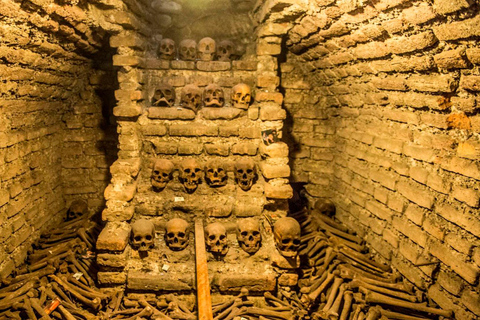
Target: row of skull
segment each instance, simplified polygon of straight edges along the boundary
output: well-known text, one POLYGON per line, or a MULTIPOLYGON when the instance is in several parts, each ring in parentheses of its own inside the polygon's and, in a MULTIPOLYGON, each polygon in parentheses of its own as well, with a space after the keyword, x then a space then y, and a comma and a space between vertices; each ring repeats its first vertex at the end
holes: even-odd
MULTIPOLYGON (((290 217, 279 218, 273 227, 275 244, 278 251, 287 258, 293 258, 297 255, 300 244, 301 229, 299 223, 294 219, 290 217)), ((237 222, 236 234, 238 243, 240 248, 249 254, 255 254, 260 248, 262 244, 262 235, 259 220, 252 218, 247 218, 237 222)), ((189 224, 186 220, 179 218, 175 218, 168 221, 165 226, 164 240, 168 248, 173 251, 179 251, 183 250, 188 246, 191 229, 189 224)), ((144 219, 139 219, 132 224, 131 233, 131 246, 138 251, 148 251, 154 248, 155 232, 155 226, 152 221, 144 219)), ((229 249, 227 238, 227 230, 223 224, 218 222, 214 222, 206 226, 204 231, 206 250, 217 256, 222 256, 226 255, 229 249)))
MULTIPOLYGON (((178 177, 184 188, 187 193, 193 193, 204 178, 207 184, 211 187, 218 187, 225 186, 228 181, 228 169, 225 163, 218 160, 209 160, 203 167, 193 158, 183 159, 178 168, 179 173, 178 177)), ((238 185, 242 190, 247 191, 253 186, 257 178, 257 172, 255 164, 253 160, 249 158, 242 158, 235 163, 234 170, 235 179, 238 185)), ((173 178, 173 174, 175 170, 175 166, 172 161, 165 159, 159 159, 154 162, 151 177, 151 184, 155 191, 162 191, 173 178)))
MULTIPOLYGON (((211 61, 216 59, 220 61, 231 61, 235 53, 235 47, 234 43, 228 40, 224 40, 216 44, 215 40, 209 37, 205 37, 198 42, 192 39, 185 39, 180 42, 178 48, 178 57, 180 60, 191 61, 199 60, 204 61, 211 61)), ((160 59, 167 60, 172 60, 176 58, 177 52, 175 41, 169 38, 165 38, 160 41, 158 48, 158 55, 160 59)))
MULTIPOLYGON (((225 97, 224 90, 219 86, 215 84, 210 84, 203 89, 203 91, 197 86, 193 84, 189 84, 182 88, 180 105, 185 108, 193 110, 196 113, 202 106, 209 107, 223 107, 225 104, 225 97)), ((155 91, 151 101, 152 106, 165 107, 173 107, 175 103, 176 95, 174 87, 166 83, 158 85, 155 91)), ((237 108, 243 109, 247 109, 252 100, 251 88, 247 84, 241 83, 234 86, 232 89, 231 97, 232 105, 237 108)))

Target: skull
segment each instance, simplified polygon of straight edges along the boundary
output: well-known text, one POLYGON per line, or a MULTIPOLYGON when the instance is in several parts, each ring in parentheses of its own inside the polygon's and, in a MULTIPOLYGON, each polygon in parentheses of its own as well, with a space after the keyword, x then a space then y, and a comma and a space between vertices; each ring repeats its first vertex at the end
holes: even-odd
POLYGON ((226 229, 223 224, 216 222, 208 225, 205 229, 205 241, 207 250, 215 255, 225 256, 228 251, 227 236, 226 229))
POLYGON ((315 202, 314 209, 318 213, 332 217, 334 216, 336 212, 336 208, 334 204, 334 203, 329 200, 320 199, 315 202))
POLYGON ((251 188, 255 181, 257 177, 257 173, 254 161, 248 157, 244 159, 240 159, 235 165, 235 177, 239 186, 242 190, 247 191, 251 188))
POLYGON ((192 110, 196 113, 200 107, 202 103, 202 93, 200 88, 193 84, 187 84, 182 90, 181 101, 181 105, 185 108, 191 109, 192 110))
POLYGON ((218 60, 223 61, 230 61, 232 56, 233 55, 235 50, 235 46, 233 42, 226 40, 219 42, 217 49, 217 56, 218 60))
POLYGON ((67 212, 65 220, 68 221, 73 220, 86 214, 88 210, 88 207, 86 202, 82 200, 76 200, 71 203, 71 204, 67 212))
POLYGON ((158 159, 155 163, 153 167, 151 178, 151 182, 153 187, 156 191, 164 189, 170 180, 172 180, 173 176, 174 167, 173 163, 169 160, 165 159, 158 159))
POLYGON ((166 224, 165 241, 168 247, 173 251, 180 251, 185 249, 188 245, 190 231, 188 222, 179 218, 175 218, 170 220, 166 224))
POLYGON ((250 254, 254 254, 259 250, 261 246, 262 236, 260 232, 260 225, 258 220, 252 218, 248 218, 238 222, 237 230, 237 239, 240 247, 246 252, 250 254))
POLYGON ((225 103, 224 93, 223 89, 219 86, 215 84, 210 84, 204 89, 203 96, 203 100, 205 107, 223 107, 225 103))
POLYGON ((210 187, 216 187, 225 186, 227 183, 228 178, 227 173, 227 171, 225 167, 220 161, 216 160, 211 160, 213 161, 209 161, 205 167, 205 179, 207 183, 210 187))
POLYGON ((136 221, 132 224, 131 235, 131 244, 133 248, 139 251, 148 251, 154 247, 155 229, 153 222, 145 219, 141 219, 136 221))
POLYGON ((161 40, 158 49, 158 51, 160 59, 169 60, 173 60, 175 56, 175 42, 171 39, 166 38, 161 40))
POLYGON ((300 244, 300 238, 301 230, 300 225, 294 218, 290 217, 283 217, 276 222, 273 227, 274 235, 276 246, 281 255, 287 258, 293 258, 297 256, 298 251, 300 244))
POLYGON ((196 50, 197 44, 195 40, 189 39, 185 39, 180 42, 179 47, 179 55, 181 60, 190 61, 192 61, 196 59, 197 52, 196 50))
POLYGON ((203 175, 203 171, 195 159, 185 159, 181 164, 181 169, 179 177, 180 181, 184 186, 186 193, 193 193, 197 188, 200 183, 203 175))
POLYGON ((197 51, 197 58, 203 61, 210 61, 214 60, 214 56, 216 51, 216 45, 215 40, 209 37, 207 37, 202 39, 198 42, 197 51))
POLYGON ((154 106, 165 107, 173 107, 173 106, 175 102, 175 92, 174 87, 168 84, 160 84, 156 90, 153 97, 152 98, 152 105, 154 106))
POLYGON ((234 107, 242 109, 248 109, 252 97, 251 92, 251 88, 247 84, 241 83, 236 85, 232 88, 232 90, 231 99, 234 107))

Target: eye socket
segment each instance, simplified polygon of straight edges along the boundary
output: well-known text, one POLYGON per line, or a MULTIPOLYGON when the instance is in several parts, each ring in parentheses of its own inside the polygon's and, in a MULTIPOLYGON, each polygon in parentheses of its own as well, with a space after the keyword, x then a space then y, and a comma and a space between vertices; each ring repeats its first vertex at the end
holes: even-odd
POLYGON ((212 173, 215 171, 212 169, 208 169, 207 172, 212 173))
POLYGON ((301 241, 298 239, 294 239, 293 242, 295 245, 300 245, 301 241))
POLYGON ((155 170, 152 172, 156 175, 159 175, 160 173, 160 171, 156 170, 155 170))
POLYGON ((237 172, 241 174, 245 173, 244 172, 244 170, 242 169, 238 169, 237 172))
POLYGON ((167 173, 163 173, 162 175, 163 177, 167 177, 170 175, 167 173))
POLYGON ((289 244, 290 243, 290 239, 284 239, 280 242, 282 242, 282 244, 289 244))
POLYGON ((152 240, 152 236, 151 235, 147 235, 146 237, 146 241, 147 239, 148 241, 152 240))
POLYGON ((174 237, 174 233, 170 232, 171 233, 167 233, 167 237, 169 238, 173 238, 174 237))
POLYGON ((226 236, 224 235, 220 235, 219 239, 221 240, 225 239, 226 236))
POLYGON ((140 236, 135 236, 134 239, 136 241, 141 241, 142 239, 142 237, 140 236))
POLYGON ((224 169, 222 168, 217 168, 217 171, 220 172, 224 172, 224 169))
POLYGON ((185 237, 185 233, 181 232, 180 233, 179 231, 178 236, 181 238, 185 237))
POLYGON ((195 168, 195 172, 200 172, 202 170, 199 168, 195 168))
POLYGON ((246 237, 248 233, 246 231, 242 231, 244 232, 241 232, 241 235, 245 237, 245 235, 246 237))
POLYGON ((251 169, 247 169, 247 173, 250 174, 254 171, 251 169))
POLYGON ((215 236, 213 235, 211 235, 207 238, 212 241, 215 240, 215 236))
POLYGON ((188 168, 184 170, 186 174, 187 173, 190 173, 191 171, 192 170, 188 168))
POLYGON ((259 235, 259 232, 257 231, 253 231, 253 235, 255 236, 259 235))

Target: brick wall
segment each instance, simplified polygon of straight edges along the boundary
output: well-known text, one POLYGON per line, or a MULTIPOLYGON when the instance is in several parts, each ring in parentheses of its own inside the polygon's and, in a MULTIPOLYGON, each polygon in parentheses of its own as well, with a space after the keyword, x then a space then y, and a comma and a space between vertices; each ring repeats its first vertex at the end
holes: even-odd
POLYGON ((125 4, 111 2, 87 9, 73 1, 66 1, 59 4, 47 0, 16 1, 4 0, 0 7, 0 93, 0 276, 5 276, 22 263, 31 244, 42 232, 51 228, 64 217, 66 209, 73 200, 80 198, 88 201, 91 212, 98 212, 103 204, 103 191, 109 179, 108 168, 115 154, 115 135, 106 136, 111 126, 109 116, 113 98, 111 54, 106 44, 106 34, 122 29, 99 18, 97 14, 123 10, 125 4))
POLYGON ((282 82, 285 92, 285 102, 291 118, 293 179, 310 182, 306 189, 312 197, 331 197, 338 206, 337 218, 365 237, 378 258, 391 263, 405 277, 419 287, 428 291, 430 298, 444 308, 455 310, 457 319, 468 319, 480 315, 478 286, 480 267, 480 220, 479 215, 480 145, 479 136, 480 122, 478 93, 480 89, 478 36, 480 19, 478 2, 437 0, 433 1, 343 1, 319 0, 314 4, 303 4, 303 10, 288 33, 286 42, 289 52, 282 67, 282 82), (294 67, 298 60, 303 63, 302 69, 294 67))

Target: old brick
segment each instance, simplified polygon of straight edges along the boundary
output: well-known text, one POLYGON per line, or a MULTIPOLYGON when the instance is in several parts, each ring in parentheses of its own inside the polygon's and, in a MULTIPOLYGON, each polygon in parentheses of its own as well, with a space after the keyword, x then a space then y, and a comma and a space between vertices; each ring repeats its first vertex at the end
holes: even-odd
POLYGON ((286 164, 270 164, 265 162, 261 162, 259 165, 261 171, 263 175, 266 179, 281 178, 288 178, 290 175, 290 168, 291 167, 286 164))
POLYGON ((178 148, 177 144, 172 142, 168 142, 154 141, 153 144, 154 149, 156 154, 176 154, 178 150, 178 148))
POLYGON ((381 42, 369 42, 369 43, 357 45, 352 51, 354 55, 357 59, 371 59, 384 57, 390 54, 390 51, 385 43, 381 42))
POLYGON ((229 126, 219 126, 219 136, 223 137, 227 137, 238 136, 239 134, 239 127, 237 126, 227 125, 229 126))
POLYGON ((480 294, 478 291, 470 290, 465 290, 462 292, 461 299, 462 303, 471 311, 476 315, 480 314, 480 294))
POLYGON ((232 64, 228 61, 197 61, 196 64, 197 69, 201 71, 207 71, 212 72, 225 71, 230 70, 232 64))
POLYGON ((272 158, 278 158, 287 157, 289 152, 289 149, 287 144, 283 142, 278 142, 268 145, 268 146, 262 143, 260 145, 260 152, 262 156, 272 158))
POLYGON ((100 284, 109 286, 116 285, 122 285, 126 283, 127 281, 127 276, 125 272, 103 272, 103 271, 97 273, 97 277, 98 281, 100 284))
POLYGON ((115 268, 121 268, 126 266, 128 261, 128 258, 130 254, 130 250, 127 249, 120 253, 98 253, 97 256, 97 263, 102 266, 110 267, 115 268))
POLYGON ((218 126, 209 126, 197 124, 190 124, 186 125, 180 124, 176 124, 169 127, 169 134, 172 136, 187 136, 191 137, 196 136, 218 136, 218 126))
POLYGON ((432 208, 435 201, 435 198, 422 188, 420 184, 412 182, 399 181, 397 184, 397 191, 411 201, 419 205, 428 209, 432 208))
POLYGON ((466 54, 469 61, 475 64, 480 64, 480 48, 469 48, 467 49, 466 50, 466 54))
POLYGON ((371 80, 373 85, 378 89, 385 90, 392 90, 405 91, 407 90, 406 79, 405 77, 401 76, 389 76, 382 78, 378 77, 374 78, 371 80))
POLYGON ((392 226, 397 230, 422 247, 426 247, 427 237, 427 233, 417 226, 407 220, 397 217, 393 218, 392 226))
POLYGON ((163 136, 167 134, 167 128, 165 125, 155 124, 150 124, 152 125, 148 125, 142 126, 142 131, 145 136, 163 136))
POLYGON ((411 75, 406 81, 408 87, 414 90, 426 92, 451 92, 455 91, 458 85, 456 81, 452 76, 448 75, 411 75))
MULTIPOLYGON (((171 60, 170 63, 172 69, 185 70, 194 70, 195 68, 196 62, 194 61, 189 61, 175 60, 171 60)), ((161 60, 159 61, 163 61, 165 60, 161 60)))
POLYGON ((419 50, 424 49, 433 45, 438 41, 433 32, 431 31, 427 31, 411 36, 406 36, 389 39, 386 40, 386 44, 388 49, 393 53, 399 54, 411 52, 419 50))
POLYGON ((426 184, 429 173, 428 171, 420 167, 411 167, 409 171, 410 177, 416 181, 421 183, 422 184, 426 184))
POLYGON ((96 250, 115 251, 123 251, 127 245, 130 234, 130 225, 125 222, 108 222, 103 229, 99 235, 96 244, 96 250))
POLYGON ((229 154, 229 146, 226 144, 221 144, 215 143, 217 144, 211 143, 207 143, 209 144, 205 144, 205 149, 207 153, 211 155, 228 156, 229 154))
POLYGON ((480 91, 480 76, 470 76, 462 75, 460 81, 460 88, 467 90, 474 91, 480 91))
POLYGON ((182 108, 176 108, 154 107, 150 107, 148 110, 148 118, 153 119, 176 120, 191 120, 195 119, 195 114, 193 110, 182 108))
POLYGON ((446 170, 461 174, 462 175, 473 178, 480 181, 480 169, 478 164, 474 161, 466 159, 458 158, 459 157, 454 157, 449 159, 445 159, 445 161, 441 163, 441 167, 446 170))
POLYGON ((381 219, 390 222, 392 218, 393 214, 393 212, 388 208, 382 204, 376 201, 371 200, 366 202, 366 204, 365 209, 366 209, 372 213, 372 214, 381 219))
POLYGON ((427 3, 419 3, 421 4, 404 9, 402 13, 403 18, 410 23, 415 24, 422 24, 431 20, 435 18, 436 16, 431 5, 427 3))
POLYGON ((457 186, 454 186, 452 192, 452 196, 456 199, 463 202, 467 203, 469 206, 477 208, 479 205, 480 193, 479 191, 472 188, 464 187, 459 185, 455 185, 457 186))
POLYGON ((258 120, 260 111, 260 108, 256 107, 249 107, 247 111, 248 119, 253 120, 253 121, 258 120))
POLYGON ((270 181, 265 184, 265 195, 267 198, 276 199, 290 199, 293 195, 293 191, 291 186, 287 184, 276 184, 275 181, 271 182, 270 181))
MULTIPOLYGON (((442 41, 454 40, 467 38, 480 35, 480 31, 478 27, 480 20, 480 16, 476 14, 475 18, 467 19, 450 23, 445 23, 435 27, 433 27, 433 31, 438 39, 442 41)), ((446 3, 451 1, 448 0, 441 0, 446 3)), ((463 0, 457 0, 460 1, 465 1, 463 0)))
POLYGON ((244 138, 253 139, 260 138, 261 136, 260 128, 253 126, 243 126, 238 129, 238 133, 239 137, 244 138))
POLYGON ((229 274, 219 275, 217 281, 218 287, 221 292, 239 292, 242 288, 246 288, 252 292, 258 292, 273 291, 276 287, 276 275, 272 273, 259 272, 255 273, 256 272, 249 274, 229 274))
POLYGON ((435 11, 441 14, 447 14, 455 12, 465 8, 468 8, 470 5, 468 1, 466 0, 434 0, 434 7, 435 11))
POLYGON ((445 243, 449 245, 457 251, 466 255, 469 255, 471 251, 472 247, 472 240, 462 236, 459 231, 455 230, 454 228, 450 228, 451 232, 447 233, 445 237, 445 243))
POLYGON ((119 105, 113 108, 113 114, 117 117, 128 117, 126 118, 133 117, 138 117, 142 112, 142 106, 136 103, 129 103, 131 104, 123 105, 119 105))
POLYGON ((198 155, 202 153, 203 151, 203 145, 199 143, 182 143, 178 145, 178 154, 181 155, 198 155))
POLYGON ((144 63, 142 58, 137 56, 130 56, 114 55, 113 58, 113 65, 116 66, 129 66, 133 67, 136 66, 140 66, 144 63))
POLYGON ((136 192, 136 187, 137 189, 136 181, 135 183, 128 185, 117 185, 111 184, 106 188, 104 192, 104 196, 106 200, 111 200, 128 201, 132 200, 136 192))
POLYGON ((142 38, 141 38, 139 34, 135 33, 124 33, 116 35, 110 37, 110 46, 115 48, 122 47, 129 47, 137 49, 144 49, 146 44, 146 41, 142 38))
POLYGON ((441 204, 436 207, 435 212, 442 217, 447 220, 457 225, 470 232, 474 235, 478 237, 480 234, 480 221, 471 215, 462 208, 457 208, 451 205, 447 204, 441 204))
POLYGON ((253 71, 257 70, 257 61, 239 60, 238 61, 236 60, 237 61, 232 61, 232 65, 234 70, 240 70, 253 71))
POLYGON ((448 50, 434 56, 434 60, 439 68, 449 69, 466 68, 468 67, 468 63, 465 57, 465 49, 458 49, 456 50, 448 50))
POLYGON ((261 88, 269 88, 274 90, 278 86, 280 82, 280 78, 274 74, 262 74, 257 77, 257 86, 261 88))
POLYGON ((213 108, 207 107, 202 109, 201 108, 200 114, 201 113, 204 119, 211 120, 230 120, 234 119, 238 117, 242 114, 242 110, 240 109, 227 107, 219 108, 213 108))

